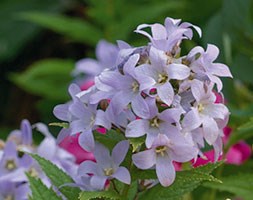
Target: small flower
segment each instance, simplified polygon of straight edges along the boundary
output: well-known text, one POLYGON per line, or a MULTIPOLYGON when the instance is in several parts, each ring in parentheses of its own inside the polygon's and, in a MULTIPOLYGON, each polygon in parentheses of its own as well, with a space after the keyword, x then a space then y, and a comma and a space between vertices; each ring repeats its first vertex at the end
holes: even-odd
POLYGON ((180 19, 174 19, 167 17, 164 22, 164 26, 160 24, 153 24, 151 25, 147 24, 143 24, 139 25, 135 31, 136 32, 142 34, 150 39, 152 46, 153 46, 158 49, 168 52, 172 51, 175 46, 180 44, 183 39, 192 39, 193 33, 191 28, 188 27, 193 27, 198 33, 200 37, 201 35, 201 29, 198 27, 186 22, 182 23, 180 19), (146 28, 151 28, 151 31, 152 35, 142 30, 142 29, 146 28))
POLYGON ((78 171, 78 175, 82 177, 86 177, 91 174, 90 183, 91 187, 100 190, 104 189, 104 188, 106 181, 115 178, 122 182, 126 184, 130 184, 131 180, 131 178, 128 170, 124 167, 120 166, 120 165, 123 161, 128 151, 129 147, 129 142, 126 140, 120 142, 113 148, 111 156, 110 155, 109 150, 101 144, 97 143, 95 147, 94 156, 95 154, 96 163, 91 161, 85 161, 81 163, 78 171))
POLYGON ((174 182, 175 178, 175 168, 172 161, 181 162, 185 162, 189 161, 197 155, 197 149, 188 143, 181 135, 177 134, 173 134, 170 139, 164 134, 159 134, 153 143, 151 148, 142 152, 137 153, 132 156, 133 161, 136 166, 141 169, 148 169, 155 166, 156 172, 158 178, 160 183, 165 187, 170 185, 174 182))

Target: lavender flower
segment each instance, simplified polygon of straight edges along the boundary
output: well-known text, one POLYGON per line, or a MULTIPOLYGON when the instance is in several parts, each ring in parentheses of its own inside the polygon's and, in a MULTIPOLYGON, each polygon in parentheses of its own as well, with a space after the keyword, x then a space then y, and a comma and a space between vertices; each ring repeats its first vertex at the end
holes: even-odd
POLYGON ((153 47, 151 47, 150 52, 150 57, 149 57, 151 64, 144 64, 140 66, 137 67, 136 70, 139 74, 142 74, 153 79, 153 82, 150 81, 151 84, 148 85, 148 83, 142 83, 145 84, 146 89, 151 89, 155 88, 157 90, 157 94, 163 102, 170 106, 173 101, 174 95, 174 90, 172 85, 170 81, 172 79, 179 80, 183 80, 187 78, 190 74, 190 69, 186 66, 182 64, 178 63, 171 63, 171 61, 170 60, 168 64, 168 58, 164 52, 157 49, 153 47))
POLYGON ((191 29, 188 27, 193 27, 198 33, 201 38, 201 29, 198 27, 186 22, 180 24, 181 20, 179 19, 174 19, 167 17, 164 22, 165 26, 156 23, 151 25, 147 24, 143 24, 139 25, 135 31, 136 32, 142 34, 150 39, 152 46, 156 47, 156 48, 166 52, 168 52, 172 51, 175 46, 180 44, 183 38, 184 39, 192 39, 193 33, 191 29), (143 29, 148 27, 151 28, 152 36, 148 33, 142 30, 143 29))
POLYGON ((192 130, 199 127, 201 124, 203 128, 203 134, 206 141, 211 145, 215 142, 219 134, 219 129, 216 121, 214 120, 218 119, 223 120, 228 116, 229 112, 227 108, 223 104, 219 103, 215 103, 216 98, 214 93, 212 91, 212 86, 204 85, 201 81, 195 80, 194 80, 192 84, 191 90, 194 97, 196 101, 191 109, 185 116, 182 122, 182 125, 185 129, 192 130))
POLYGON ((137 153, 132 156, 133 161, 136 166, 141 169, 148 169, 155 166, 156 170, 156 173, 160 183, 164 186, 169 186, 174 182, 175 176, 175 169, 172 161, 181 162, 186 162, 196 157, 198 150, 188 142, 183 137, 178 134, 174 134, 170 135, 170 139, 163 134, 159 134, 153 143, 151 148, 142 152, 137 153))
POLYGON ((120 166, 120 165, 123 161, 128 151, 129 147, 129 142, 125 140, 120 142, 113 148, 111 156, 110 155, 109 150, 106 148, 101 144, 97 143, 94 152, 95 158, 97 163, 95 163, 91 161, 84 161, 80 166, 78 171, 78 175, 81 176, 86 177, 92 174, 90 181, 90 183, 91 187, 100 190, 104 189, 104 188, 106 181, 115 178, 122 182, 126 184, 130 184, 131 180, 129 172, 125 167, 120 166))

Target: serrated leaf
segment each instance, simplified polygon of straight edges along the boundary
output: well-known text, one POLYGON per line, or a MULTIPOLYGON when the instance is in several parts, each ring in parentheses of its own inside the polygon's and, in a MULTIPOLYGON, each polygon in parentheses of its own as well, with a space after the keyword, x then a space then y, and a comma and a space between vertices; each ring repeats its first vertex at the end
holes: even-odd
POLYGON ((204 186, 222 191, 226 191, 236 195, 244 199, 245 200, 252 200, 253 192, 252 187, 253 189, 253 174, 251 173, 245 173, 232 176, 221 178, 222 182, 221 184, 216 184, 209 182, 211 183, 205 183, 204 186))
POLYGON ((100 30, 91 24, 86 21, 77 18, 69 17, 63 15, 38 12, 28 12, 20 14, 21 18, 22 18, 28 21, 33 22, 46 28, 50 29, 54 31, 70 38, 76 41, 85 43, 86 44, 95 45, 98 41, 98 40, 102 38, 102 35, 100 30))
POLYGON ((54 123, 50 123, 49 126, 55 126, 65 128, 69 128, 69 123, 59 122, 52 122, 54 123))
POLYGON ((155 186, 146 192, 141 195, 139 199, 142 200, 151 200, 155 199, 164 200, 162 199, 171 200, 180 199, 184 194, 190 192, 196 188, 204 181, 221 182, 210 174, 212 170, 216 168, 220 164, 216 164, 215 163, 213 167, 209 166, 213 164, 207 164, 207 166, 199 167, 201 168, 196 168, 179 172, 177 172, 175 181, 171 186, 167 187, 162 187, 160 184, 155 186))
POLYGON ((116 200, 121 199, 121 198, 118 193, 117 193, 113 191, 99 191, 95 192, 91 191, 84 191, 80 194, 79 199, 80 200, 85 200, 98 199, 102 198, 100 199, 105 199, 116 200))
POLYGON ((29 92, 36 95, 51 99, 58 100, 66 100, 69 98, 67 92, 68 86, 72 79, 70 74, 74 67, 74 62, 70 60, 58 59, 48 59, 46 60, 42 60, 35 63, 30 66, 25 72, 21 73, 14 73, 10 75, 10 79, 14 82, 20 87, 29 92))
POLYGON ((49 200, 47 199, 54 200, 61 200, 61 199, 50 187, 50 189, 45 186, 40 179, 35 178, 30 176, 27 174, 27 175, 29 182, 30 188, 32 192, 32 197, 29 197, 29 199, 44 200, 49 200))
POLYGON ((52 184, 59 188, 59 189, 62 193, 64 195, 69 199, 78 199, 79 193, 81 192, 79 188, 73 187, 60 187, 63 186, 65 184, 74 182, 72 178, 63 171, 60 169, 55 165, 49 161, 43 158, 36 154, 30 154, 39 164, 42 169, 49 179, 51 180, 52 184))

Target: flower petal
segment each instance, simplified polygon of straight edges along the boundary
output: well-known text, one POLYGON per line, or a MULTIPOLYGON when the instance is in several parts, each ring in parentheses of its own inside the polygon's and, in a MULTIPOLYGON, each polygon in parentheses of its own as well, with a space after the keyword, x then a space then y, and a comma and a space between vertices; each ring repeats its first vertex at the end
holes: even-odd
POLYGON ((150 150, 146 150, 133 155, 132 158, 133 161, 136 166, 141 169, 148 169, 155 165, 156 161, 156 157, 155 153, 153 149, 148 149, 150 150))
POLYGON ((162 101, 168 105, 168 106, 171 105, 171 104, 173 100, 174 95, 174 91, 173 88, 169 82, 164 83, 166 84, 160 85, 157 87, 157 91, 158 95, 162 101))
POLYGON ((205 117, 203 121, 203 131, 204 137, 208 144, 210 145, 214 144, 214 143, 216 140, 219 134, 219 130, 217 124, 213 118, 209 117, 205 117))
POLYGON ((190 74, 190 68, 185 65, 181 64, 171 63, 173 64, 168 65, 167 71, 169 79, 183 80, 187 78, 190 74))
POLYGON ((130 184, 131 183, 131 179, 129 171, 124 167, 119 167, 117 170, 112 176, 113 177, 126 184, 130 184))
POLYGON ((174 182, 176 174, 175 175, 175 170, 174 166, 172 162, 168 156, 157 156, 156 161, 156 173, 160 183, 161 183, 162 186, 166 187, 170 185, 174 182))
POLYGON ((127 136, 125 137, 139 137, 144 135, 148 129, 148 127, 149 125, 147 120, 140 119, 136 119, 138 120, 135 120, 129 123, 126 129, 125 135, 127 136))
POLYGON ((112 159, 115 165, 118 166, 122 163, 128 151, 129 147, 129 141, 127 140, 125 140, 120 142, 113 148, 112 153, 112 159))
POLYGON ((94 138, 93 134, 91 130, 86 130, 82 133, 81 133, 78 139, 78 142, 81 147, 85 150, 89 152, 92 152, 94 149, 95 144, 94 139, 94 138))

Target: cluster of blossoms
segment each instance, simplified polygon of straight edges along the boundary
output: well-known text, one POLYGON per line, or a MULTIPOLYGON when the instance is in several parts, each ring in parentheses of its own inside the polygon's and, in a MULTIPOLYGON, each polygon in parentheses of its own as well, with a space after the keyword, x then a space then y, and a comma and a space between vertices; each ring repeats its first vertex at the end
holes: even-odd
POLYGON ((23 152, 35 153, 48 160, 52 162, 69 174, 75 177, 77 172, 77 164, 75 164, 75 157, 71 154, 62 148, 58 146, 54 137, 50 133, 46 125, 39 123, 35 124, 31 126, 28 120, 24 120, 21 122, 21 126, 20 130, 15 130, 11 132, 5 142, 1 140, 0 143, 0 197, 1 200, 27 200, 28 196, 31 192, 29 186, 26 174, 27 173, 31 176, 40 178, 46 186, 50 187, 52 186, 50 181, 42 171, 39 166, 37 162, 28 154, 23 152), (33 145, 32 132, 33 134, 32 128, 36 129, 40 132, 45 136, 42 142, 37 146, 33 145))
POLYGON ((150 41, 147 46, 133 47, 122 41, 118 41, 118 46, 108 45, 105 41, 101 42, 97 52, 98 61, 90 59, 81 60, 77 65, 74 73, 84 72, 88 76, 89 88, 83 91, 76 85, 72 84, 69 88, 69 92, 72 98, 71 102, 56 106, 53 113, 60 119, 69 123, 69 127, 62 129, 58 137, 58 142, 62 141, 65 137, 80 134, 78 138, 79 145, 88 152, 94 153, 96 163, 91 161, 84 161, 77 171, 82 180, 80 185, 92 190, 100 190, 104 188, 106 181, 115 178, 124 183, 130 184, 130 174, 127 168, 120 166, 129 148, 129 139, 143 137, 145 142, 132 154, 132 161, 136 167, 143 170, 153 168, 155 169, 159 181, 164 187, 172 184, 175 178, 175 172, 174 161, 182 163, 194 160, 203 155, 201 149, 207 144, 213 146, 215 153, 215 162, 222 153, 222 146, 223 128, 227 125, 229 114, 227 107, 221 102, 217 103, 215 93, 221 93, 222 87, 221 77, 233 77, 226 65, 214 61, 218 57, 219 51, 215 45, 208 44, 206 51, 200 46, 195 47, 185 56, 180 55, 180 46, 182 41, 192 39, 194 28, 201 37, 201 29, 189 23, 181 23, 181 20, 166 18, 164 25, 158 24, 143 24, 137 27, 136 32, 146 36, 150 41), (95 142, 93 133, 99 128, 103 128, 107 130, 114 129, 120 130, 125 139, 116 145, 111 154, 102 144, 95 142), (146 27, 151 29, 151 34, 145 31, 146 27))

